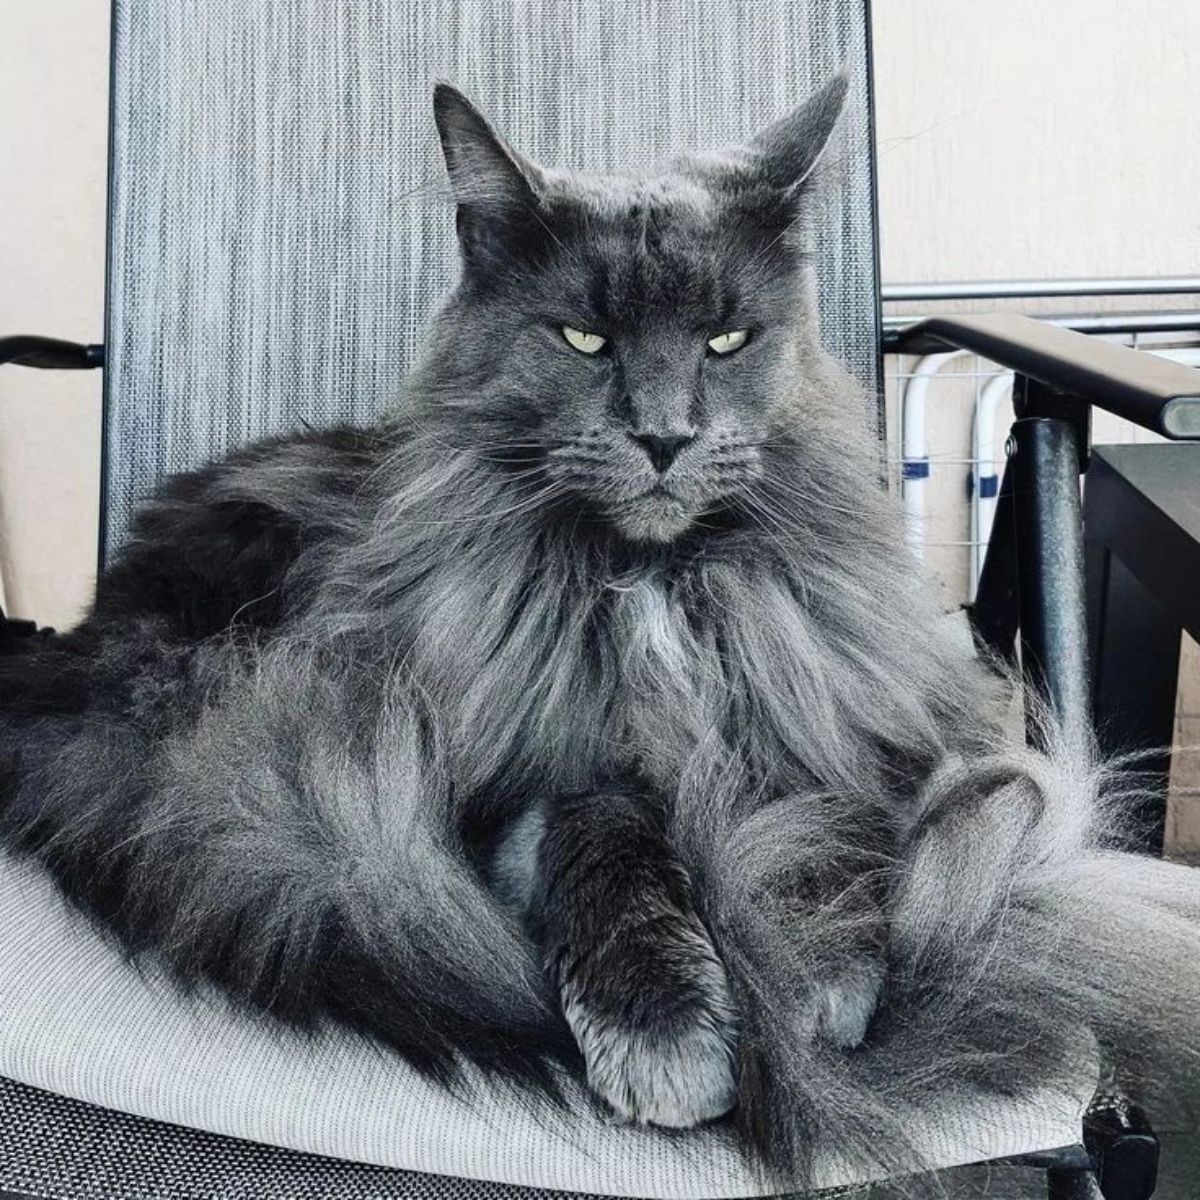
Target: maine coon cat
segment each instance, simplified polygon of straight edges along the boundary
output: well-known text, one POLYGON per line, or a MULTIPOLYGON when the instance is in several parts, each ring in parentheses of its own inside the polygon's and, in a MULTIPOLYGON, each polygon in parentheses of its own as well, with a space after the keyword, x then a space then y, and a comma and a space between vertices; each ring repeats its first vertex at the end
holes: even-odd
POLYGON ((535 165, 508 146, 458 92, 439 87, 434 108, 457 207, 463 276, 431 326, 423 360, 377 427, 309 432, 254 446, 168 484, 144 508, 80 628, 0 663, 4 841, 41 861, 69 895, 129 947, 293 1024, 349 1024, 450 1083, 466 1063, 554 1092, 561 1067, 582 1069, 597 1096, 624 1118, 679 1128, 732 1113, 747 1143, 768 1167, 795 1181, 817 1135, 872 1163, 904 1152, 904 1110, 952 1089, 1025 1086, 1078 1050, 1082 1023, 1129 1069, 1171 1041, 1171 1063, 1194 1063, 1200 901, 1190 873, 1103 850, 1099 772, 1074 740, 1042 754, 1012 743, 999 728, 994 680, 952 636, 902 543, 854 387, 819 348, 806 262, 817 228, 817 166, 840 112, 846 85, 838 79, 749 144, 680 159, 652 173, 589 175, 535 165))

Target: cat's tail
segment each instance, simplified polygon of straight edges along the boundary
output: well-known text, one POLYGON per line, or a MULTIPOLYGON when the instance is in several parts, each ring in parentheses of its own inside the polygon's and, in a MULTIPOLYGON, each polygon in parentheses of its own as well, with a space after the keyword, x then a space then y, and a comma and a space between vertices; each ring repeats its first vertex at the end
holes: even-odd
POLYGON ((559 1076, 554 1060, 572 1058, 574 1044, 550 1000, 538 961, 516 923, 491 899, 454 836, 454 800, 426 722, 412 705, 356 706, 353 679, 321 670, 311 648, 282 645, 259 652, 229 643, 174 657, 157 646, 141 663, 79 662, 81 696, 72 707, 46 682, 49 669, 33 660, 2 675, 12 686, 0 699, 0 844, 40 861, 74 902, 120 939, 128 953, 165 959, 184 983, 215 982, 235 1000, 300 1027, 317 1027, 331 1017, 395 1050, 420 1071, 450 1084, 468 1061, 522 1087, 525 1094, 555 1093, 559 1076))
POLYGON ((745 1015, 739 1117, 743 1132, 770 1174, 793 1183, 821 1183, 820 1166, 834 1156, 866 1175, 891 1176, 930 1170, 937 1148, 928 1133, 957 1129, 966 1149, 985 1144, 975 1123, 994 1121, 997 1105, 1014 1111, 1040 1087, 1085 1102, 1104 1071, 1176 1129, 1193 1128, 1200 1101, 1200 870, 1102 848, 1099 830, 1112 828, 1111 803, 1121 799, 1109 773, 1092 765, 1086 753, 1060 746, 1048 755, 1016 748, 948 766, 929 783, 899 858, 888 865, 888 965, 881 1006, 860 1047, 840 1049, 820 1030, 820 997, 802 982, 826 971, 838 948, 862 943, 870 909, 849 885, 813 910, 805 896, 805 873, 821 869, 811 812, 785 802, 751 815, 730 828, 706 875, 712 898, 708 912, 745 1015))

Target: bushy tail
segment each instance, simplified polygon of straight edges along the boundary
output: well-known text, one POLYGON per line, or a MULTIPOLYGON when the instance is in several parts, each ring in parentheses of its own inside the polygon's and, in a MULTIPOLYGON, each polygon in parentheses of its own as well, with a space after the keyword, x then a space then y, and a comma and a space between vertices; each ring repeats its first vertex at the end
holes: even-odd
POLYGON ((539 962, 516 923, 491 899, 454 838, 453 798, 425 722, 410 705, 356 706, 353 676, 322 671, 311 648, 282 645, 257 653, 231 643, 176 655, 154 644, 134 663, 128 650, 74 664, 83 682, 72 710, 69 694, 46 685, 47 663, 9 661, 0 680, 12 685, 0 695, 0 843, 40 860, 74 901, 119 937, 130 954, 161 954, 184 982, 215 981, 237 1000, 299 1026, 315 1027, 330 1017, 386 1043, 423 1072, 452 1083, 464 1058, 490 1069, 494 1076, 556 1088, 553 1060, 572 1057, 574 1046, 547 993, 539 962))
POLYGON ((804 881, 830 868, 829 847, 862 845, 861 832, 837 825, 870 814, 843 813, 810 797, 777 803, 693 836, 709 904, 706 914, 730 970, 745 1018, 739 1116, 742 1130, 772 1177, 794 1184, 820 1183, 811 1167, 832 1152, 858 1169, 882 1177, 926 1171, 934 1165, 915 1131, 923 1113, 967 1112, 981 1092, 1017 1097, 1035 1087, 1087 1086, 1104 1068, 1173 1129, 1196 1128, 1194 1109, 1200 1100, 1200 871, 1103 848, 1119 800, 1114 774, 1092 766, 1086 753, 1060 745, 1047 755, 1015 747, 947 766, 932 779, 891 857, 880 847, 877 871, 862 872, 814 906, 804 881), (864 944, 872 900, 861 892, 873 879, 885 896, 888 965, 882 1003, 863 1045, 847 1052, 819 1033, 819 995, 809 984, 836 963, 836 948, 864 944))

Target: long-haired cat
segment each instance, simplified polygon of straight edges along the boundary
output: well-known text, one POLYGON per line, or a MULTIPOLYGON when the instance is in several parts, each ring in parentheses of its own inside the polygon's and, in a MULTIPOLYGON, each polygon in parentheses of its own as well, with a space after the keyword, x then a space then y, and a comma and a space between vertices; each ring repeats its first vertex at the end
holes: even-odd
POLYGON ((293 1024, 347 1023, 449 1082, 465 1062, 554 1091, 559 1069, 580 1066, 596 1094, 624 1118, 683 1128, 731 1113, 761 1162, 794 1182, 818 1134, 865 1162, 906 1168, 905 1112, 951 1090, 1022 1087, 1093 1051, 1077 1037, 1084 1024, 1123 1065, 1194 1066, 1200 989, 1200 892, 1188 871, 1104 851, 1098 772, 1081 744, 1035 753, 1001 732, 992 677, 948 631, 902 541, 855 388, 819 348, 806 261, 816 236, 817 167, 844 100, 840 78, 748 144, 680 159, 652 173, 585 174, 535 165, 506 144, 459 93, 439 87, 434 108, 455 197, 463 271, 395 408, 374 428, 307 433, 254 446, 168 484, 147 503, 80 628, 0 663, 3 839, 50 870, 66 892, 127 945, 293 1024))

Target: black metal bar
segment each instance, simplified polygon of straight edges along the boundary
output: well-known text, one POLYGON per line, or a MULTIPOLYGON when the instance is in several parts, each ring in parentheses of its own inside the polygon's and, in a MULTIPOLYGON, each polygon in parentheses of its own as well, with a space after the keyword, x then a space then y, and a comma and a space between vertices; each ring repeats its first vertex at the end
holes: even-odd
POLYGON ((41 369, 90 370, 104 366, 104 346, 99 344, 84 344, 49 338, 29 335, 17 335, 0 338, 0 365, 5 363, 41 369))
POLYGON ((1126 832, 1129 848, 1161 854, 1164 843, 1182 628, 1190 613, 1194 628, 1200 629, 1200 586, 1188 590, 1188 581, 1200 574, 1200 529, 1179 528, 1177 508, 1187 514, 1191 505, 1171 502, 1174 496, 1184 501, 1200 478, 1200 448, 1184 446, 1136 447, 1154 453, 1156 492, 1143 491, 1146 458, 1139 458, 1122 470, 1124 447, 1101 447, 1088 470, 1085 491, 1085 566, 1088 596, 1089 654, 1093 684, 1093 717, 1101 750, 1107 755, 1136 754, 1126 769, 1137 786, 1126 832))
POLYGON ((1015 314, 1003 313, 979 316, 930 318, 908 330, 901 348, 908 353, 928 353, 952 347, 966 349, 1009 368, 1055 392, 1075 396, 1173 440, 1200 440, 1200 372, 1157 356, 1145 354, 1015 314))
POLYGON ((960 300, 1016 299, 1054 297, 1117 296, 1191 294, 1200 294, 1200 276, 1146 276, 1142 277, 1109 277, 1093 279, 992 280, 937 282, 899 282, 882 285, 882 298, 885 303, 960 300))
MULTIPOLYGON (((1089 584, 1103 591, 1089 591, 1091 661, 1094 684, 1093 716, 1101 749, 1106 755, 1138 752, 1128 770, 1138 783, 1137 799, 1130 814, 1129 848, 1161 854, 1164 846, 1182 631, 1165 610, 1116 555, 1106 551, 1103 564, 1089 565, 1089 584)), ((1097 550, 1089 545, 1087 554, 1094 558, 1097 550)))
POLYGON ((1029 736, 1036 738, 1040 731, 1036 721, 1036 696, 1043 696, 1060 728, 1070 737, 1082 736, 1090 722, 1082 519, 1079 479, 1087 448, 1086 405, 1048 392, 1034 381, 1018 378, 1014 396, 1019 417, 1012 429, 1010 467, 1012 471, 1022 665, 1029 692, 1026 707, 1029 736))
MULTIPOLYGON (((1116 312, 1100 314, 1073 313, 1037 315, 1039 322, 1090 335, 1200 333, 1200 311, 1193 310, 1175 310, 1116 312)), ((882 346, 884 353, 925 354, 913 341, 911 330, 932 319, 933 314, 909 314, 885 314, 882 324, 882 346)))
POLYGON ((1006 465, 999 492, 993 522, 974 600, 968 611, 968 616, 977 648, 985 654, 1010 663, 1015 662, 1015 644, 1018 625, 1019 601, 1017 574, 1015 515, 1012 492, 1012 469, 1006 465))

